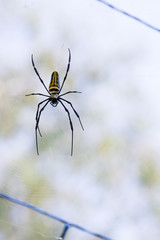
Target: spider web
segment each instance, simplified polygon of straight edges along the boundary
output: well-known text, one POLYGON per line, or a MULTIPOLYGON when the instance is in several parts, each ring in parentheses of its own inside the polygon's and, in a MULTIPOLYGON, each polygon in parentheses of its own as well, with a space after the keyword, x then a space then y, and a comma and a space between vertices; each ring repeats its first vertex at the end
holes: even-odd
MULTIPOLYGON (((13 21, 13 28, 20 36, 26 36, 25 43, 23 47, 25 57, 28 55, 22 68, 17 62, 18 58, 16 58, 18 55, 15 50, 10 54, 11 60, 8 62, 8 52, 7 53, 5 63, 2 63, 2 69, 8 71, 1 85, 1 90, 5 92, 0 103, 4 113, 4 108, 6 109, 3 126, 1 127, 2 132, 5 132, 11 136, 10 140, 7 140, 7 136, 3 137, 4 144, 1 143, 1 150, 5 152, 5 154, 0 154, 1 157, 0 179, 0 191, 15 198, 28 202, 58 216, 73 222, 86 226, 88 229, 97 229, 103 222, 103 227, 105 223, 106 231, 108 231, 110 225, 114 222, 109 214, 109 210, 107 214, 109 221, 106 221, 107 218, 101 218, 101 215, 97 217, 96 210, 93 215, 93 208, 92 211, 88 211, 87 217, 86 208, 89 208, 90 203, 88 199, 93 199, 92 206, 96 205, 96 201, 102 200, 105 195, 96 188, 96 183, 94 187, 97 191, 92 191, 93 186, 88 179, 89 172, 92 172, 94 175, 97 169, 102 170, 97 177, 101 182, 102 178, 107 174, 107 179, 112 176, 108 173, 111 172, 111 174, 116 172, 115 169, 119 172, 121 177, 121 163, 122 163, 120 156, 111 158, 109 154, 106 162, 106 159, 99 158, 99 155, 96 155, 96 151, 92 153, 92 156, 87 152, 88 149, 86 147, 86 156, 82 153, 76 158, 70 159, 66 153, 66 158, 64 152, 70 149, 70 131, 64 112, 64 124, 67 132, 62 142, 60 138, 56 143, 56 136, 62 135, 58 130, 60 127, 59 121, 55 121, 50 118, 51 114, 45 115, 50 121, 47 122, 47 125, 43 124, 45 120, 42 116, 42 134, 45 135, 46 129, 48 138, 43 139, 43 143, 40 142, 40 146, 42 150, 39 158, 36 158, 36 155, 29 155, 27 151, 30 146, 35 147, 33 112, 34 106, 31 111, 26 109, 27 101, 22 98, 16 96, 26 95, 26 84, 28 84, 29 79, 33 79, 32 75, 24 74, 24 69, 27 69, 27 61, 30 59, 30 47, 26 47, 26 39, 29 37, 25 35, 29 31, 26 29, 26 26, 33 25, 31 20, 33 15, 38 19, 37 16, 39 14, 42 23, 46 19, 48 19, 48 25, 50 21, 52 28, 55 29, 53 25, 63 19, 59 13, 64 11, 65 7, 62 9, 62 6, 60 5, 59 11, 55 12, 59 16, 58 20, 53 22, 52 19, 47 17, 52 16, 52 7, 49 15, 47 10, 47 14, 42 16, 41 12, 42 8, 39 8, 38 5, 31 6, 27 1, 28 9, 32 16, 29 17, 29 21, 26 18, 24 22, 28 23, 28 25, 23 23, 21 14, 24 13, 24 6, 15 3, 16 8, 21 13, 20 15, 17 12, 10 21, 9 20, 15 10, 12 5, 8 5, 10 11, 8 11, 7 22, 13 21), (12 59, 16 66, 17 73, 6 70, 6 66, 11 66, 12 59), (47 142, 48 146, 51 146, 47 149, 46 155, 42 152, 45 147, 43 144, 47 142), (109 166, 113 166, 114 171, 104 171, 104 169, 108 169, 109 166), (19 135, 20 128, 23 136, 18 138, 17 142, 16 136, 19 135), (15 25, 15 16, 19 16, 16 20, 17 23, 22 23, 22 25, 15 25), (92 221, 94 224, 90 227, 89 224, 92 217, 92 221), (22 32, 22 26, 25 25, 25 27, 22 32), (15 123, 17 123, 17 128, 14 127, 15 123), (59 151, 63 157, 58 155, 59 151), (18 77, 18 72, 22 71, 18 77), (83 171, 81 167, 83 161, 83 171), (12 79, 13 74, 16 77, 12 79), (2 156, 5 156, 5 159, 2 159, 2 156), (7 84, 6 78, 9 79, 7 84), (25 110, 20 110, 20 107, 25 110), (117 162, 115 160, 116 157, 118 160, 117 162), (90 195, 87 195, 90 190, 90 195), (98 198, 97 195, 102 197, 98 198), (3 150, 5 144, 5 150, 3 150), (89 198, 90 195, 93 197, 89 198), (113 165, 110 164, 111 161, 113 165)), ((64 225, 52 219, 50 219, 33 211, 0 198, 0 239, 60 239, 64 225)), ((93 88, 93 82, 89 85, 89 81, 86 77, 80 79, 81 85, 83 85, 87 93, 86 98, 83 98, 81 104, 85 109, 87 101, 90 102, 90 107, 88 107, 87 114, 92 116, 92 121, 88 121, 88 129, 91 122, 92 124, 95 123, 96 114, 104 118, 106 122, 105 116, 98 113, 91 115, 91 109, 98 105, 100 107, 102 104, 97 104, 95 96, 92 93, 96 93, 99 96, 102 95, 102 91, 98 93, 96 89, 93 88)), ((104 66, 98 63, 100 62, 98 56, 100 56, 101 60, 105 49, 100 53, 100 44, 104 48, 107 45, 106 43, 97 42, 97 46, 89 41, 88 48, 91 48, 94 54, 89 56, 94 56, 93 59, 96 58, 96 62, 91 61, 89 64, 85 66, 86 63, 84 60, 86 58, 89 63, 90 58, 87 58, 87 54, 78 54, 75 52, 75 56, 77 54, 77 59, 79 57, 79 61, 84 61, 84 65, 80 64, 77 67, 75 76, 78 81, 78 70, 86 72, 88 70, 88 66, 104 66), (83 58, 80 59, 80 55, 83 55, 83 58)), ((45 43, 48 46, 48 53, 43 57, 43 65, 37 63, 41 72, 43 73, 44 61, 48 65, 53 66, 54 63, 51 52, 53 52, 53 43, 55 39, 50 36, 50 29, 49 30, 49 37, 45 43), (46 55, 51 57, 51 64, 48 56, 46 61, 46 55), (51 44, 48 44, 50 40, 51 44)), ((95 238, 94 236, 89 236, 84 232, 77 231, 77 229, 73 229, 66 234, 68 239, 91 239, 95 238)), ((96 137, 91 139, 89 135, 92 136, 94 130, 95 136, 97 131, 99 135, 101 134, 99 126, 96 131, 96 125, 90 128, 90 133, 86 134, 85 139, 88 138, 88 144, 86 146, 92 145, 90 150, 94 148, 94 141, 96 143, 96 137)), ((35 43, 38 53, 36 53, 40 60, 45 49, 41 48, 43 45, 35 43)), ((90 17, 89 13, 92 12, 89 7, 87 11, 87 18, 84 18, 84 23, 86 20, 89 21, 90 18, 93 23, 99 19, 90 17)), ((97 74, 97 70, 92 72, 92 80, 95 79, 99 83, 96 85, 99 86, 101 78, 98 78, 93 75, 97 74)), ((120 197, 119 191, 117 195, 112 195, 111 202, 120 197)), ((11 38, 8 36, 14 36, 14 33, 9 26, 9 32, 12 33, 6 37, 10 41, 11 38)), ((64 57, 59 58, 62 59, 58 65, 65 66, 66 61, 64 60, 64 64, 61 61, 67 56, 64 54, 64 57)), ((78 143, 80 148, 82 140, 80 137, 79 141, 75 139, 75 147, 78 143)), ((79 36, 84 35, 83 43, 86 41, 86 35, 81 31, 79 36)), ((100 147, 105 148, 107 146, 107 152, 109 150, 108 143, 105 141, 105 145, 100 147)), ((117 213, 124 201, 119 206, 116 201, 117 213)), ((80 2, 80 5, 84 6, 81 13, 84 13, 86 5, 84 5, 80 2)), ((98 26, 98 30, 102 24, 102 28, 104 27, 101 21, 95 27, 98 26)), ((101 211, 104 209, 108 209, 106 205, 102 206, 101 211)), ((104 96, 106 96, 106 84, 104 88, 104 96)), ((58 39, 58 45, 64 38, 58 39)), ((118 77, 122 85, 122 76, 118 77)), ((37 85, 39 87, 39 83, 34 75, 35 81, 37 81, 37 85)), ((111 211, 114 212, 114 207, 111 205, 111 211)), ((147 202, 145 197, 142 205, 147 202)), ((82 22, 82 15, 80 15, 80 23, 82 22)), ((97 4, 96 10, 98 10, 100 5, 97 4)), ((78 51, 83 49, 82 44, 78 51)), ((30 64, 28 68, 28 73, 31 68, 30 64)), ((102 79, 105 79, 106 82, 106 73, 102 79)), ((103 67, 98 67, 105 72, 103 67)), ((41 30, 45 24, 41 24, 41 30)), ((73 37, 74 27, 71 34, 73 37)), ((116 148, 115 152, 120 155, 116 148)), ((115 98, 115 87, 113 96, 115 98)), ((75 136, 79 135, 77 130, 75 136)), ((125 226, 125 233, 127 231, 127 227, 125 226)), ((44 41, 40 38, 40 43, 44 41)), ((6 24, 5 31, 8 29, 6 24)), ((42 35, 46 37, 45 32, 42 35)), ((62 35, 58 33, 55 36, 62 35)), ((9 46, 10 44, 5 44, 5 46, 9 46)), ((24 59, 24 56, 18 59, 24 59)), ((104 228, 102 227, 102 232, 104 232, 104 228)), ((32 26, 30 28, 32 34, 32 26)), ((97 16, 97 11, 94 13, 97 16)), ((14 43, 14 38, 11 43, 14 43)), ((111 145, 114 145, 111 140, 111 145)), ((127 176, 127 171, 124 171, 127 176)), ((130 198, 131 203, 133 198, 130 198)), ((117 111, 117 104, 115 113, 117 111)), ((54 110, 54 117, 56 114, 54 110)), ((106 62, 106 58, 103 61, 106 62)), ((131 163, 128 160, 126 162, 131 163)), ((145 226, 145 232, 147 227, 145 226)), ((103 110, 106 111, 105 107, 103 110)), ((106 197, 105 200, 109 199, 106 197)), ((135 235, 131 234, 134 237, 135 235)))
MULTIPOLYGON (((59 237, 61 230, 62 226, 55 221, 46 218, 46 217, 42 216, 14 203, 10 202, 0 198, 0 207, 1 211, 0 218, 0 230, 2 239, 9 239, 12 235, 12 239, 27 239, 31 238, 36 239, 60 239, 59 237)), ((40 205, 41 199, 45 199, 47 195, 47 186, 40 177, 37 182, 35 171, 28 168, 27 163, 25 164, 23 163, 22 165, 18 164, 18 165, 11 166, 3 176, 3 181, 1 181, 1 192, 20 199, 40 205), (42 188, 38 189, 38 184, 41 184, 42 188), (28 183, 27 179, 31 179, 28 183)), ((50 197, 53 192, 50 187, 50 197)))
MULTIPOLYGON (((33 161, 27 162, 23 161, 23 163, 18 162, 9 167, 3 175, 3 181, 1 181, 1 187, 0 185, 1 192, 10 196, 15 199, 26 202, 20 206, 16 204, 11 201, 7 201, 3 198, 3 194, 1 194, 0 203, 1 212, 0 217, 0 231, 3 239, 7 239, 15 233, 15 239, 28 239, 32 238, 37 239, 61 239, 61 236, 66 232, 64 227, 69 226, 67 221, 57 217, 61 215, 64 216, 65 206, 60 205, 63 211, 54 211, 57 207, 57 190, 50 183, 49 174, 42 176, 43 174, 39 168, 41 164, 38 161, 38 164, 33 161), (28 209, 24 207, 31 204, 30 203, 41 207, 42 211, 38 207, 37 213, 28 209), (47 210, 45 216, 38 214, 44 212, 42 210, 47 210), (49 213, 53 219, 46 217, 49 213), (55 212, 53 211, 57 212, 57 216, 51 214, 55 212), (37 171, 37 165, 38 166, 39 174, 37 171), (53 205, 53 208, 50 206, 53 205), (48 179, 46 178, 48 175, 48 179)), ((99 237, 103 239, 110 239, 100 234, 97 234, 82 227, 74 223, 68 223, 72 227, 71 231, 67 231, 67 237, 79 239, 91 239, 86 237, 85 232, 91 234, 93 239, 99 237), (77 231, 72 228, 76 228, 82 231, 77 231)), ((46 161, 45 166, 50 162, 46 161)), ((62 199, 62 204, 66 203, 62 199)), ((55 179, 52 175, 52 179, 56 180, 56 176, 55 179)), ((61 193, 59 198, 62 198, 61 193)), ((67 202, 66 206, 69 204, 67 202)))

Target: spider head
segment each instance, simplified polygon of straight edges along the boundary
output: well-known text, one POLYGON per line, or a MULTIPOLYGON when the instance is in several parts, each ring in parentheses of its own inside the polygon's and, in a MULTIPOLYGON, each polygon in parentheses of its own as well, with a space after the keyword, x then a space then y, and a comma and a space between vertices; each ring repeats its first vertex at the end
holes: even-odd
POLYGON ((51 99, 50 104, 54 107, 56 107, 58 103, 57 97, 56 99, 55 97, 51 99))

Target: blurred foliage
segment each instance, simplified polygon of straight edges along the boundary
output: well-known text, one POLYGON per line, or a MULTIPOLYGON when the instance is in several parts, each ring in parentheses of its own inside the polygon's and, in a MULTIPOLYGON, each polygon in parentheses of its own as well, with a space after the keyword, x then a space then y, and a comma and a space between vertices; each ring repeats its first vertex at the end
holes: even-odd
MULTIPOLYGON (((148 32, 141 36, 136 27, 133 32, 129 26, 126 37, 126 29, 120 29, 125 23, 119 24, 120 19, 113 23, 114 29, 110 25, 109 15, 104 12, 92 3, 87 5, 86 1, 64 1, 63 5, 56 1, 23 1, 16 0, 14 4, 4 1, 0 13, 1 41, 0 114, 0 154, 1 158, 0 177, 0 191, 22 200, 27 201, 72 222, 100 231, 107 235, 111 235, 115 239, 135 239, 135 237, 142 239, 160 239, 153 232, 160 233, 160 197, 159 188, 160 184, 159 147, 159 118, 157 104, 159 108, 159 74, 159 68, 150 56, 153 52, 159 56, 157 48, 148 50, 148 46, 157 44, 151 44, 148 32), (37 105, 42 97, 25 97, 25 94, 33 92, 46 92, 32 68, 30 56, 34 54, 35 63, 40 74, 48 87, 52 70, 58 70, 62 81, 65 72, 68 56, 67 47, 71 48, 72 55, 71 68, 68 78, 65 84, 65 91, 74 90, 82 91, 82 94, 65 97, 70 100, 81 117, 85 129, 83 133, 74 112, 70 110, 74 127, 74 155, 70 157, 71 132, 66 112, 58 105, 56 109, 49 105, 43 112, 40 124, 43 137, 39 137, 40 156, 37 156, 35 146, 35 117, 37 105)), ((38 239, 53 239, 61 233, 62 227, 59 223, 24 208, 0 199, 0 240, 13 239, 19 240, 38 239)), ((67 239, 91 239, 90 236, 77 237, 77 231, 75 235, 67 239)))
POLYGON ((153 186, 153 188, 157 186, 159 186, 160 181, 160 177, 159 166, 158 168, 157 163, 153 157, 154 156, 146 156, 146 157, 141 164, 140 169, 140 181, 148 188, 152 188, 153 186))

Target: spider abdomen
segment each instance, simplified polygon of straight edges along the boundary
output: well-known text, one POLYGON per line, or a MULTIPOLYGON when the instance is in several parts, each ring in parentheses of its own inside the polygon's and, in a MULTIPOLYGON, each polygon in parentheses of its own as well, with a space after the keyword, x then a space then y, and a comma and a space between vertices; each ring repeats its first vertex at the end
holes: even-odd
POLYGON ((54 71, 51 76, 51 79, 49 87, 49 91, 51 95, 58 94, 60 89, 59 76, 58 72, 54 71))

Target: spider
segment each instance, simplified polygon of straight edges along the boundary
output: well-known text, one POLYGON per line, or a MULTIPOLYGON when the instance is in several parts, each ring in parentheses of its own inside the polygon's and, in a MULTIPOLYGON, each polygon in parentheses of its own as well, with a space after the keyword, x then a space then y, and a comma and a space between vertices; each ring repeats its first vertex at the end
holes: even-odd
POLYGON ((40 102, 39 102, 37 107, 36 116, 35 134, 36 140, 36 147, 37 155, 39 155, 38 140, 37 132, 39 132, 39 134, 42 138, 42 135, 39 127, 39 123, 42 112, 48 104, 49 103, 54 107, 56 107, 58 103, 60 103, 68 115, 71 132, 71 157, 73 153, 73 133, 74 129, 73 128, 73 124, 71 118, 70 113, 68 109, 65 105, 64 103, 65 103, 69 104, 72 109, 77 117, 82 128, 82 130, 84 130, 80 117, 77 112, 74 108, 71 102, 63 98, 62 96, 72 93, 82 93, 78 91, 69 91, 62 94, 60 94, 64 85, 65 81, 66 81, 69 70, 70 69, 71 55, 70 49, 68 49, 69 53, 69 58, 67 67, 65 75, 62 83, 60 87, 59 75, 58 72, 54 71, 51 76, 51 80, 50 82, 49 89, 47 89, 47 88, 39 74, 35 66, 33 58, 33 54, 31 55, 31 59, 33 67, 41 83, 42 83, 48 94, 48 95, 40 93, 34 93, 28 94, 25 96, 38 95, 39 95, 47 98, 40 102))

